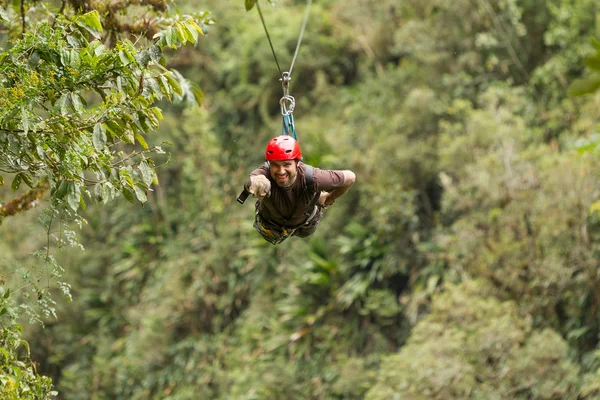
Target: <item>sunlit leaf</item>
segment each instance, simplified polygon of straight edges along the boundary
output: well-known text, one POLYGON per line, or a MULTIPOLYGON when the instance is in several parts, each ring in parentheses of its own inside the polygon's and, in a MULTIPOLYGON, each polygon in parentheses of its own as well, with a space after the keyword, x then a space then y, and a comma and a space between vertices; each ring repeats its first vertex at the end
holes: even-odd
POLYGON ((21 120, 23 131, 25 135, 29 132, 29 120, 28 113, 25 107, 23 107, 25 106, 21 107, 21 120))
POLYGON ((188 40, 188 35, 185 30, 182 22, 178 22, 175 24, 175 28, 177 29, 178 34, 178 38, 181 42, 181 43, 185 45, 188 40))
POLYGON ((578 79, 573 82, 568 89, 568 94, 571 96, 580 96, 592 93, 596 91, 600 86, 600 75, 597 75, 590 78, 582 79, 578 79))
POLYGON ((73 106, 73 107, 77 114, 81 114, 85 109, 85 101, 78 92, 73 92, 71 95, 71 99, 73 106))
POLYGON ((81 15, 76 18, 75 23, 85 29, 96 38, 100 40, 100 34, 103 30, 102 26, 98 12, 95 10, 82 15, 81 15))
POLYGON ((67 197, 67 203, 69 206, 73 211, 77 211, 79 207, 80 203, 80 193, 77 186, 76 186, 74 182, 69 182, 68 184, 67 197))
POLYGON ((93 133, 93 137, 92 139, 94 148, 98 151, 102 151, 103 150, 105 146, 107 141, 106 130, 105 126, 101 123, 99 123, 94 126, 93 133))
POLYGON ((183 23, 184 27, 184 35, 188 41, 195 44, 198 41, 199 33, 189 22, 183 23))
POLYGON ((173 73, 167 73, 164 75, 167 80, 169 84, 169 85, 174 92, 180 96, 183 94, 180 84, 175 77, 173 73))
POLYGON ((5 9, 1 6, 0 7, 0 20, 2 20, 8 22, 9 22, 9 18, 8 14, 5 9))
POLYGON ((137 133, 135 133, 134 137, 142 147, 146 150, 150 149, 149 148, 144 138, 141 134, 137 133))
POLYGON ((147 197, 146 192, 145 190, 136 185, 134 188, 134 191, 137 198, 141 203, 145 203, 147 201, 147 197))
POLYGON ((196 31, 202 35, 204 35, 204 33, 201 27, 197 25, 197 24, 194 20, 190 20, 189 22, 196 30, 196 31))
POLYGON ((142 161, 139 165, 138 167, 141 173, 142 177, 142 181, 149 187, 151 184, 153 180, 153 171, 146 161, 142 161))

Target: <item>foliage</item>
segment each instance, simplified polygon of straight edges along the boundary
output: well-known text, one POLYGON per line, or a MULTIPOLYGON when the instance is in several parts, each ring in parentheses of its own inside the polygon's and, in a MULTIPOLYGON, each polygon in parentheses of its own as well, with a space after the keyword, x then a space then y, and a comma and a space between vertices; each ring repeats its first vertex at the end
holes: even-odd
MULTIPOLYGON (((256 11, 239 2, 206 1, 220 24, 211 28, 212 39, 178 50, 171 64, 209 93, 202 110, 163 106, 164 118, 152 138, 155 143, 170 142, 171 155, 152 154, 159 185, 152 185, 143 208, 132 208, 120 198, 103 208, 93 205, 80 213, 89 222, 80 229, 85 252, 67 250, 56 255, 77 306, 56 303, 57 318, 25 331, 40 371, 49 375, 64 398, 142 399, 221 399, 506 398, 596 398, 598 394, 598 309, 599 194, 594 139, 600 119, 598 94, 569 99, 565 88, 582 73, 581 58, 590 54, 589 37, 597 31, 597 2, 590 0, 493 0, 481 2, 324 0, 314 3, 292 79, 292 93, 296 98, 296 126, 306 161, 317 167, 354 170, 358 183, 326 213, 315 236, 304 240, 293 238, 274 248, 254 233, 252 201, 241 208, 234 200, 249 172, 261 163, 266 140, 281 131, 278 72, 256 11)), ((305 1, 281 1, 262 8, 281 66, 287 67, 295 48, 305 1)), ((6 265, 26 263, 24 253, 47 242, 46 236, 3 225, 0 256, 6 265)), ((196 3, 184 2, 181 10, 196 9, 196 3)))
POLYGON ((407 343, 397 354, 383 357, 377 384, 369 390, 365 398, 371 400, 396 398, 425 399, 533 399, 574 398, 579 384, 577 367, 568 359, 567 343, 556 333, 550 330, 531 330, 531 316, 519 317, 516 303, 499 301, 493 294, 494 288, 486 282, 467 281, 460 285, 446 285, 442 293, 434 296, 430 314, 415 326, 407 343))
MULTIPOLYGON (((16 191, 23 182, 33 190, 50 187, 51 201, 76 211, 87 203, 83 194, 93 197, 87 186, 93 187, 94 198, 106 202, 120 193, 133 202, 135 197, 143 203, 152 183, 157 183, 153 161, 147 154, 153 151, 162 151, 160 147, 147 145, 144 135, 157 127, 162 116, 161 109, 152 106, 156 99, 201 98, 201 92, 186 82, 181 76, 164 67, 163 49, 196 42, 201 30, 191 17, 184 17, 157 35, 157 43, 141 49, 127 39, 117 43, 114 49, 107 48, 98 39, 102 28, 97 11, 76 17, 73 23, 60 22, 53 28, 47 24, 40 24, 35 31, 28 33, 7 52, 2 55, 2 99, 0 120, 3 172, 15 174, 10 188, 16 191), (141 149, 127 148, 124 144, 133 145, 136 141, 141 149), (88 34, 96 37, 89 42, 88 34)), ((2 207, 2 217, 13 215, 23 207, 12 208, 9 202, 2 207)))
POLYGON ((50 378, 39 375, 30 356, 29 344, 22 337, 23 327, 17 323, 18 311, 11 297, 10 290, 5 287, 4 282, 0 288, 0 354, 1 358, 0 369, 0 399, 29 399, 33 400, 50 399, 56 396, 57 392, 52 390, 52 382, 50 378), (26 353, 25 357, 20 356, 19 349, 25 349, 26 353))

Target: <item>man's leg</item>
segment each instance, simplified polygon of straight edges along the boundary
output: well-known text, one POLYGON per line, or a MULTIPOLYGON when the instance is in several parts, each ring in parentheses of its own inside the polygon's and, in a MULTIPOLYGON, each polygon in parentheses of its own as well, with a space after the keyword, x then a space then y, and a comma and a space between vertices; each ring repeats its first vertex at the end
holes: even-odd
POLYGON ((321 219, 323 214, 320 208, 319 208, 316 213, 314 217, 306 224, 298 228, 291 236, 296 236, 301 238, 305 238, 310 236, 314 234, 321 219))

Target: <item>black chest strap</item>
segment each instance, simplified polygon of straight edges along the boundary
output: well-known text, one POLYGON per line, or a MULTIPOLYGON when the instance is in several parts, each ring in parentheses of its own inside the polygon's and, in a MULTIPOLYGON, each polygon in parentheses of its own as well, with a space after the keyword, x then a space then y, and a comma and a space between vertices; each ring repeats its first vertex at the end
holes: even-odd
POLYGON ((309 165, 305 165, 305 174, 306 186, 309 191, 315 192, 315 194, 311 202, 304 212, 304 216, 310 217, 314 215, 315 207, 320 197, 320 192, 315 191, 314 186, 313 171, 314 171, 313 167, 309 165))

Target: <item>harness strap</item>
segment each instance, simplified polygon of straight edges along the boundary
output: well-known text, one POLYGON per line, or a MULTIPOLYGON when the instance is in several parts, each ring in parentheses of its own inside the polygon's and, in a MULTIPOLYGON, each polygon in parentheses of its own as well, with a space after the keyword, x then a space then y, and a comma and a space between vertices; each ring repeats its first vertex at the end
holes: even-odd
MULTIPOLYGON (((315 193, 315 195, 308 207, 306 209, 304 213, 308 218, 307 222, 315 215, 316 211, 316 205, 320 197, 320 193, 315 193)), ((308 190, 314 190, 313 170, 314 171, 313 167, 309 165, 305 165, 305 177, 308 190)))

